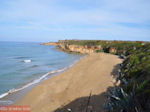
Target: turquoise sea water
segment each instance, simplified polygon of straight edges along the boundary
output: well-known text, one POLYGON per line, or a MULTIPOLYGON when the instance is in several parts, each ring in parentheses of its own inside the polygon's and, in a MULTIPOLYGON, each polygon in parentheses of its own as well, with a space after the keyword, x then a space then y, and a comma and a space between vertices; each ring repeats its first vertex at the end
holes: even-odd
POLYGON ((16 89, 20 88, 26 85, 30 85, 32 82, 36 82, 43 79, 44 77, 45 79, 47 75, 46 73, 50 72, 54 73, 62 70, 72 64, 76 61, 82 56, 80 55, 74 54, 70 54, 58 51, 54 46, 48 46, 40 45, 40 43, 33 43, 13 42, 0 42, 0 96, 3 96, 4 94, 5 93, 9 91, 9 90, 16 89))

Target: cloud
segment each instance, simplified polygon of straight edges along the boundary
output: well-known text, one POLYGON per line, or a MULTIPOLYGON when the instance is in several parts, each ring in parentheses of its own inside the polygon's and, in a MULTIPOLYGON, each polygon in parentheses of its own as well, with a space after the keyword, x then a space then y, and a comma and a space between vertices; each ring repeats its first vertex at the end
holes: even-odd
POLYGON ((87 0, 31 0, 9 0, 5 1, 0 1, 0 16, 1 14, 0 23, 0 33, 2 33, 4 37, 10 39, 10 34, 12 39, 19 36, 16 35, 18 34, 22 35, 26 33, 26 39, 23 35, 20 40, 31 40, 27 36, 35 39, 39 36, 46 40, 54 38, 60 39, 64 39, 63 35, 67 35, 66 39, 67 38, 78 38, 83 39, 81 38, 102 39, 104 38, 109 39, 120 39, 127 40, 132 38, 132 40, 149 40, 150 30, 150 16, 149 12, 150 8, 150 1, 146 0, 87 0), (11 33, 9 34, 9 30, 11 30, 11 33))

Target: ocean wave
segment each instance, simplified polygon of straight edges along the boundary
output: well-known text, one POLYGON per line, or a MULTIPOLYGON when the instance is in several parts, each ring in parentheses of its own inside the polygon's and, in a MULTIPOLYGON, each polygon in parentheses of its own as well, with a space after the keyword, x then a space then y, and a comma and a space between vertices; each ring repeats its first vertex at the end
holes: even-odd
POLYGON ((84 57, 81 57, 77 60, 74 61, 73 64, 72 64, 67 67, 60 69, 52 71, 49 72, 45 74, 39 78, 25 85, 20 88, 16 89, 12 89, 7 92, 0 95, 0 99, 10 94, 24 89, 32 85, 36 84, 45 79, 46 79, 47 76, 51 74, 58 73, 62 72, 70 68, 79 61, 85 57, 87 56, 82 56, 84 57))
POLYGON ((38 65, 34 65, 29 68, 35 68, 40 66, 38 65))
POLYGON ((21 56, 19 57, 14 57, 14 59, 22 59, 31 58, 29 57, 25 57, 21 56))
POLYGON ((24 63, 29 63, 33 61, 29 59, 28 59, 27 60, 23 60, 24 63))
POLYGON ((52 71, 51 71, 45 74, 39 78, 34 80, 31 82, 25 85, 20 88, 16 89, 12 89, 7 92, 0 95, 0 99, 10 94, 24 89, 32 85, 36 84, 45 79, 48 75, 61 72, 65 71, 67 68, 68 67, 60 69, 52 71))

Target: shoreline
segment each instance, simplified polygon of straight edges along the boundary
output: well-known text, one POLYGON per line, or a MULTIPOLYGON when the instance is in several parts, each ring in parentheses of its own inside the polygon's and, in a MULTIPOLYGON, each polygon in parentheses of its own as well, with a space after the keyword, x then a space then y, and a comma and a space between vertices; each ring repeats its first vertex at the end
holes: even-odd
POLYGON ((53 77, 58 75, 64 72, 70 68, 79 61, 87 55, 80 57, 79 59, 74 61, 73 63, 68 66, 57 70, 51 71, 42 75, 42 76, 36 79, 31 82, 24 85, 22 87, 9 90, 9 91, 2 94, 0 96, 3 96, 1 97, 0 98, 0 105, 12 105, 19 101, 20 100, 30 92, 33 88, 37 86, 44 81, 48 80, 53 77), (6 103, 9 102, 9 104, 6 103))
POLYGON ((12 89, 5 93, 4 93, 0 95, 4 95, 1 99, 0 97, 0 105, 12 105, 16 103, 17 101, 21 99, 29 92, 35 87, 44 81, 47 80, 52 77, 58 75, 62 73, 69 68, 65 68, 60 70, 63 70, 58 72, 53 73, 49 73, 49 72, 45 74, 39 78, 19 88, 13 89, 12 89), (7 104, 8 101, 10 104, 7 104), (43 78, 40 80, 38 79, 43 78), (4 102, 4 104, 2 103, 1 102, 4 102), (46 77, 43 77, 44 76, 46 77))
MULTIPOLYGON (((62 73, 53 77, 42 82, 31 90, 25 97, 16 103, 18 105, 27 105, 31 106, 31 108, 32 112, 48 112, 46 111, 52 112, 56 111, 59 107, 64 107, 76 99, 81 97, 85 97, 89 96, 89 95, 92 90, 92 95, 96 95, 100 94, 104 92, 110 87, 114 85, 113 80, 113 76, 111 76, 111 73, 115 65, 119 64, 123 61, 117 57, 119 56, 104 53, 100 53, 94 54, 96 53, 88 55, 84 58, 79 59, 79 61, 69 68, 62 73)), ((101 105, 99 109, 96 110, 100 111, 102 108, 101 105)), ((105 100, 104 95, 102 98, 103 102, 105 100)), ((103 104, 101 100, 100 104, 103 104)))

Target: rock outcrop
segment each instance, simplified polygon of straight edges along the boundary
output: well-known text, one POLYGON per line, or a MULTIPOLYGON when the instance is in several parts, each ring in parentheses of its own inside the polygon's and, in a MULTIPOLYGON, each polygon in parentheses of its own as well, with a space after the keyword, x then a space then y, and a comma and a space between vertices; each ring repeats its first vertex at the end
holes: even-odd
POLYGON ((46 42, 48 43, 43 43, 40 45, 50 45, 57 46, 61 43, 57 42, 46 42))
POLYGON ((71 52, 76 52, 86 54, 84 53, 88 54, 96 52, 102 52, 114 54, 119 55, 127 55, 131 53, 133 49, 134 51, 136 48, 137 47, 141 46, 141 47, 145 45, 146 44, 148 44, 148 42, 134 41, 116 41, 100 40, 60 40, 57 42, 53 42, 43 43, 43 45, 53 45, 59 47, 61 50, 71 52), (128 50, 129 49, 131 50, 128 50))
POLYGON ((109 53, 116 54, 117 53, 117 49, 115 48, 110 48, 109 51, 109 53))
POLYGON ((90 54, 96 52, 96 50, 98 50, 102 49, 101 46, 87 46, 75 45, 61 44, 59 44, 58 47, 63 50, 65 51, 74 52, 85 54, 90 54))
MULTIPOLYGON (((64 51, 71 52, 75 52, 85 54, 89 54, 93 53, 97 51, 102 51, 105 49, 100 45, 79 45, 69 44, 65 41, 61 41, 57 42, 51 42, 41 44, 43 45, 51 45, 56 46, 60 49, 64 51)), ((109 47, 111 48, 107 48, 108 52, 114 54, 117 52, 117 49, 113 47, 114 48, 109 47)))

